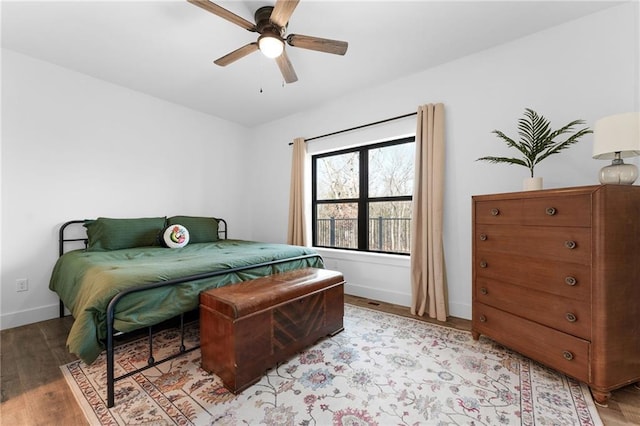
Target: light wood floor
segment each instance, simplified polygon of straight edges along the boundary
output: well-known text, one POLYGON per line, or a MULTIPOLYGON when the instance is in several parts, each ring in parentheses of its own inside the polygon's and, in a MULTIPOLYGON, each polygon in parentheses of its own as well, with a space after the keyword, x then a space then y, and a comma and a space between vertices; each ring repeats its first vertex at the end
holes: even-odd
MULTIPOLYGON (((71 317, 60 319, 54 319, 0 332, 0 387, 1 391, 0 418, 0 425, 81 425, 86 424, 84 417, 62 375, 59 366, 74 361, 76 357, 68 353, 65 346, 66 337, 73 321, 71 317)), ((597 408, 605 426, 640 425, 640 389, 630 386, 614 392, 607 408, 597 408)), ((407 308, 346 295, 346 301, 352 304, 410 317, 407 308)), ((463 330, 470 330, 470 321, 451 318, 446 325, 463 330)), ((431 320, 420 317, 413 317, 429 322, 431 320)))

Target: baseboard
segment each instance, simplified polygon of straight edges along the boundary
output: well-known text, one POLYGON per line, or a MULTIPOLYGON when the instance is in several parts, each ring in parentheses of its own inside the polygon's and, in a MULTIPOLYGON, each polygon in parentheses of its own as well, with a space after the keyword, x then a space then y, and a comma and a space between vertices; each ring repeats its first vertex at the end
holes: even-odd
POLYGON ((472 316, 472 312, 471 305, 469 304, 453 302, 449 301, 449 315, 458 318, 464 319, 471 320, 472 316))
POLYGON ((55 318, 59 317, 59 303, 15 312, 13 312, 0 315, 0 330, 8 329, 55 318))
MULTIPOLYGON (((53 304, 36 308, 4 314, 0 315, 0 330, 12 328, 55 318, 59 316, 59 304, 53 304)), ((384 289, 377 289, 352 283, 345 283, 345 293, 352 295, 408 307, 411 303, 411 295, 392 291, 384 289)), ((449 315, 459 318, 471 319, 471 306, 463 303, 449 302, 449 315)))
POLYGON ((382 289, 377 289, 348 282, 345 285, 345 293, 352 295, 402 306, 410 306, 411 296, 406 294, 391 291, 382 289))
MULTIPOLYGON (((373 300, 409 307, 411 304, 411 295, 368 287, 351 283, 345 283, 345 293, 350 295, 362 297, 373 300)), ((471 319, 471 306, 468 304, 452 302, 450 300, 449 305, 449 315, 455 317, 463 319, 471 319)))

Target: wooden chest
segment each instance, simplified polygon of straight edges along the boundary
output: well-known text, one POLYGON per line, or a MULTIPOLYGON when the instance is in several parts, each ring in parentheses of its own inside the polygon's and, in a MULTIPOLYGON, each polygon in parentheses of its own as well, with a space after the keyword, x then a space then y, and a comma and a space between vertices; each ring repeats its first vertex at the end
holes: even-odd
POLYGON ((343 330, 344 299, 344 279, 340 273, 324 269, 306 268, 260 278, 203 292, 200 296, 200 330, 202 361, 202 368, 219 376, 227 389, 236 394, 259 380, 268 369, 285 360, 325 336, 335 334, 343 330))
POLYGON ((596 401, 605 404, 612 390, 640 380, 640 187, 619 185, 595 186, 480 196, 473 197, 473 303, 472 332, 475 339, 483 334, 527 356, 589 384, 596 401))

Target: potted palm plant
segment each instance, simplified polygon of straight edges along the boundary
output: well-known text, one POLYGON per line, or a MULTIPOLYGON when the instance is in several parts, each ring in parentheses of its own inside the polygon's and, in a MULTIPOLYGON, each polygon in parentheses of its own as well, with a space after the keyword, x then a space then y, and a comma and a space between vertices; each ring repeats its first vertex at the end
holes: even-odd
POLYGON ((538 114, 530 108, 525 108, 524 117, 518 120, 518 132, 520 139, 516 141, 498 130, 492 131, 510 147, 519 151, 521 157, 507 157, 487 156, 476 159, 479 161, 487 161, 491 163, 503 163, 523 166, 529 169, 531 177, 525 180, 524 189, 542 189, 542 177, 534 177, 534 169, 536 165, 549 156, 559 153, 579 141, 582 136, 593 132, 587 127, 574 131, 575 127, 585 124, 584 120, 575 120, 556 130, 551 130, 549 121, 543 116, 538 114), (564 135, 568 135, 566 139, 556 140, 564 135))

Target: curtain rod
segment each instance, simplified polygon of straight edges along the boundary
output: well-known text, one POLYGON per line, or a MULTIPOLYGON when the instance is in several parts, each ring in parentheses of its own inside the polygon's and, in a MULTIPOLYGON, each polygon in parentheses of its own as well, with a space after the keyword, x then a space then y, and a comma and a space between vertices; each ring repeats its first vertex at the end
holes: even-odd
MULTIPOLYGON (((417 112, 413 112, 402 115, 378 121, 357 126, 341 130, 326 134, 305 139, 305 143, 306 142, 335 135, 347 132, 384 123, 412 116, 417 114, 417 112)), ((289 145, 293 145, 293 142, 290 142, 289 145)))

